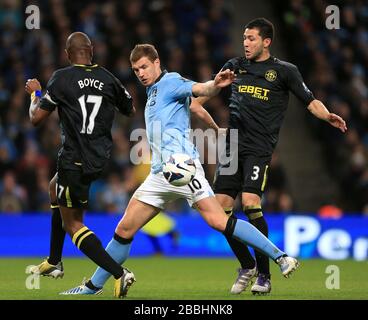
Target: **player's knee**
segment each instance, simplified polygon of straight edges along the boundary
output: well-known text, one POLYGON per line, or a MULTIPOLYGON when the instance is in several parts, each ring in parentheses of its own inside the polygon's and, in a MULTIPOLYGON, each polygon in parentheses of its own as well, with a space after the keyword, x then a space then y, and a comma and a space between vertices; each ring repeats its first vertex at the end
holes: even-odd
POLYGON ((261 196, 254 191, 255 192, 243 192, 242 195, 242 205, 245 206, 251 206, 260 205, 261 203, 261 196))
POLYGON ((79 222, 71 221, 63 221, 63 228, 67 234, 68 233, 71 237, 85 225, 79 222))
POLYGON ((72 237, 74 234, 74 233, 78 231, 79 230, 74 227, 73 226, 73 225, 67 223, 63 223, 63 227, 64 231, 72 237))

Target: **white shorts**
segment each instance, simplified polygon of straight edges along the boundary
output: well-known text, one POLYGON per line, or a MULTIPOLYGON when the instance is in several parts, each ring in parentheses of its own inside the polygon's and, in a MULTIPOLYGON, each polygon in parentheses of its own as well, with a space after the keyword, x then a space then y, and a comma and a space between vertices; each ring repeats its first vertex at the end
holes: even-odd
POLYGON ((140 201, 161 209, 164 209, 166 204, 173 201, 181 198, 185 198, 190 206, 191 206, 200 200, 205 198, 214 196, 214 193, 207 180, 202 166, 199 160, 195 159, 196 171, 195 176, 190 184, 180 187, 173 186, 164 177, 162 171, 156 174, 150 173, 149 175, 133 195, 133 197, 140 201))

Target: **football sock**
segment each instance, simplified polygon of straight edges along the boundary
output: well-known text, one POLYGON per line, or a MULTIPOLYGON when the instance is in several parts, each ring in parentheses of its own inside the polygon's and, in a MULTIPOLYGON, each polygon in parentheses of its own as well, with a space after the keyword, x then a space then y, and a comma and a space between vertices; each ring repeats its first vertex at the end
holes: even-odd
MULTIPOLYGON (((255 261, 250 252, 247 245, 228 235, 225 236, 233 252, 237 258, 241 265, 242 269, 253 269, 255 266, 255 261)), ((235 219, 236 221, 236 217, 233 212, 232 208, 224 208, 225 212, 229 217, 229 219, 235 219)))
MULTIPOLYGON (((268 237, 268 226, 266 221, 263 215, 262 211, 260 207, 247 207, 245 208, 244 209, 244 213, 248 216, 249 220, 250 223, 257 228, 260 232, 267 237, 268 237)), ((257 250, 255 250, 255 256, 257 264, 257 268, 258 272, 269 276, 270 274, 269 262, 269 258, 257 250)))
POLYGON ((123 274, 123 268, 117 263, 113 259, 103 248, 101 242, 94 233, 84 226, 75 233, 72 238, 73 243, 87 256, 99 266, 106 270, 113 275, 115 279, 120 278, 123 274))
POLYGON ((50 248, 49 256, 47 262, 53 265, 57 265, 61 260, 64 242, 66 232, 63 230, 62 220, 58 204, 51 203, 51 208, 52 212, 51 223, 50 248))
MULTIPOLYGON (((106 252, 119 264, 123 264, 128 257, 133 239, 125 239, 121 237, 115 233, 113 239, 109 243, 106 248, 106 252)), ((104 269, 100 267, 98 267, 90 280, 94 286, 98 288, 102 288, 108 279, 112 275, 104 269)))
POLYGON ((257 229, 254 226, 247 222, 239 219, 229 219, 226 226, 224 233, 226 235, 231 235, 235 238, 245 243, 262 252, 274 260, 278 259, 280 257, 285 253, 279 249, 257 229))

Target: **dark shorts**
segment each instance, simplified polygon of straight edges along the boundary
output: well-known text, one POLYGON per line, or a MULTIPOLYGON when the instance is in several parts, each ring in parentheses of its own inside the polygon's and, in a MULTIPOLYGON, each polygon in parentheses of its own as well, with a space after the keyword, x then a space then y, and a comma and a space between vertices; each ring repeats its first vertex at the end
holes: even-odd
POLYGON ((91 183, 97 178, 94 176, 90 176, 82 175, 82 171, 73 170, 59 169, 57 178, 56 187, 58 203, 59 205, 70 208, 80 208, 87 209, 88 207, 89 190, 91 183))
POLYGON ((236 173, 232 175, 227 175, 221 174, 221 168, 230 165, 228 164, 223 165, 219 164, 216 171, 213 187, 214 192, 217 194, 225 194, 230 196, 234 199, 236 198, 239 192, 244 192, 256 194, 261 197, 264 191, 266 185, 269 165, 271 160, 271 156, 263 157, 258 157, 250 155, 245 157, 239 157, 238 162, 238 169, 236 173))

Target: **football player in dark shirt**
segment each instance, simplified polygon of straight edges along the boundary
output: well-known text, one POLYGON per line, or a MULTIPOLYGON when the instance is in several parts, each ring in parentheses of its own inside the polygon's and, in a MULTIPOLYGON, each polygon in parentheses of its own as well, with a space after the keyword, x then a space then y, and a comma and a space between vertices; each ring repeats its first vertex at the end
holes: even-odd
MULTIPOLYGON (((113 274, 119 285, 115 289, 115 295, 120 296, 124 295, 134 280, 134 276, 130 271, 116 263, 104 249, 98 237, 83 224, 83 212, 88 206, 88 198, 90 185, 102 173, 110 158, 112 143, 111 129, 116 109, 121 113, 127 116, 132 116, 135 112, 131 97, 119 80, 104 68, 92 63, 93 49, 90 39, 84 33, 76 32, 70 35, 66 42, 66 52, 71 65, 65 68, 55 71, 48 83, 46 94, 42 96, 40 84, 37 79, 28 80, 26 84, 26 90, 31 96, 31 102, 29 114, 32 124, 36 126, 44 121, 57 107, 61 129, 62 146, 58 154, 57 167, 57 174, 52 180, 50 185, 52 201, 57 199, 65 231, 70 235, 74 244, 87 256, 101 267, 113 274)), ((63 271, 61 261, 45 261, 30 271, 34 273, 56 277, 63 275, 63 271)), ((64 235, 61 230, 61 220, 56 218, 52 226, 55 240, 59 245, 53 255, 61 257, 62 244, 64 240, 64 235)), ((53 212, 56 216, 59 211, 54 208, 53 212)))
MULTIPOLYGON (((217 199, 228 214, 234 216, 232 209, 236 197, 240 192, 244 212, 252 224, 260 230, 264 235, 268 236, 268 225, 262 214, 261 203, 261 198, 265 188, 267 177, 267 172, 273 151, 277 143, 279 131, 286 112, 290 91, 301 101, 314 116, 345 132, 347 128, 345 122, 340 116, 329 112, 322 102, 316 99, 304 83, 296 65, 278 59, 270 54, 270 47, 273 40, 274 28, 271 22, 263 18, 258 18, 246 24, 243 41, 245 56, 234 58, 225 63, 223 69, 229 69, 235 72, 236 78, 231 87, 231 93, 229 107, 230 115, 228 128, 238 130, 238 158, 229 161, 237 161, 238 169, 234 175, 225 175, 221 169, 228 167, 232 163, 219 164, 215 175, 214 190, 217 199)), ((252 293, 270 293, 271 287, 269 265, 269 258, 259 252, 255 252, 256 261, 252 258, 247 246, 231 238, 227 237, 228 242, 241 264, 238 277, 230 291, 234 294, 238 294, 245 290, 253 278, 257 277, 251 289, 252 293)), ((227 139, 226 152, 230 152, 230 143, 228 134, 227 139)), ((203 104, 206 99, 199 96, 198 101, 203 104)))

